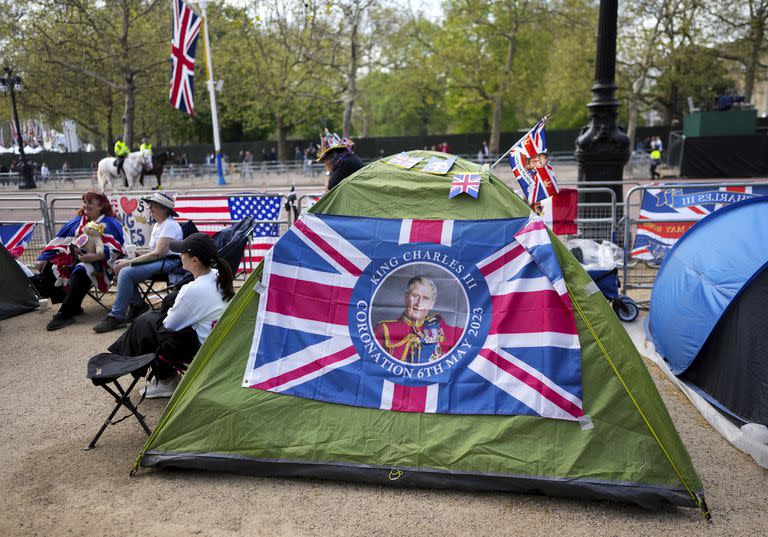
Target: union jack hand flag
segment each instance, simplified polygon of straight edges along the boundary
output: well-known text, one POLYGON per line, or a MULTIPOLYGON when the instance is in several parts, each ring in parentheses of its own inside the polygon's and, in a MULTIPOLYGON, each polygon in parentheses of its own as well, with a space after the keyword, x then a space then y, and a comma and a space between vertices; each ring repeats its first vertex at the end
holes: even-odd
POLYGON ((575 421, 583 417, 580 346, 572 309, 563 276, 544 224, 526 219, 461 221, 363 218, 305 213, 265 256, 262 281, 255 289, 261 294, 252 345, 242 386, 341 404, 398 411, 461 414, 520 414, 575 421))
POLYGON ((196 46, 202 20, 183 0, 173 0, 173 28, 171 52, 171 59, 172 65, 171 69, 170 92, 169 96, 172 106, 194 116, 194 104, 193 100, 194 88, 193 82, 196 46))
POLYGON ((6 224, 0 225, 0 244, 3 244, 12 256, 19 259, 29 244, 35 229, 35 222, 28 222, 17 224, 6 224))
POLYGON ((521 186, 525 198, 528 204, 532 205, 556 194, 559 190, 553 169, 549 163, 547 155, 548 150, 546 140, 545 129, 546 117, 544 117, 511 148, 508 159, 513 173, 521 186))
POLYGON ((478 197, 481 180, 481 174, 466 173, 468 174, 454 174, 452 179, 451 188, 448 197, 450 199, 462 193, 466 193, 474 198, 478 197))

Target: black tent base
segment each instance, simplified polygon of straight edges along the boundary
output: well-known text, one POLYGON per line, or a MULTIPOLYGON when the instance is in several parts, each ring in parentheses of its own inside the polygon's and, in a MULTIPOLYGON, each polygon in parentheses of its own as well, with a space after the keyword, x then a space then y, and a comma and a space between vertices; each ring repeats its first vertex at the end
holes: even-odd
MULTIPOLYGON (((665 503, 683 507, 697 507, 685 488, 675 489, 630 483, 600 481, 575 478, 547 478, 517 475, 483 474, 464 472, 452 472, 429 469, 399 468, 331 463, 314 463, 295 461, 268 460, 220 454, 182 453, 171 453, 151 451, 144 454, 140 462, 142 467, 171 468, 206 470, 271 477, 296 477, 326 479, 403 487, 522 493, 592 500, 606 500, 637 505, 650 510, 660 509, 665 503)), ((703 500, 703 491, 696 491, 697 495, 703 500)), ((702 510, 706 512, 706 504, 702 503, 702 510)))

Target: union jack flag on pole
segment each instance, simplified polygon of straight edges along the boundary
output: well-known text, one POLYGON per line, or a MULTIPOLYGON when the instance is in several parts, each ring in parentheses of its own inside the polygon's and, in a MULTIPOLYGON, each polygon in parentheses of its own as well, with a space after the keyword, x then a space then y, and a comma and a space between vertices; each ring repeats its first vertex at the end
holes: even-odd
POLYGON ((403 412, 526 415, 574 421, 582 419, 581 351, 573 311, 560 267, 544 223, 523 218, 506 220, 442 220, 378 219, 304 213, 265 256, 263 277, 255 290, 261 295, 252 344, 242 386, 328 402, 403 412))
POLYGON ((27 223, 9 224, 4 224, 0 225, 0 244, 3 244, 12 256, 19 259, 26 249, 31 239, 35 229, 35 222, 25 222, 27 223))
POLYGON ((452 180, 450 191, 448 197, 450 199, 462 193, 466 193, 476 199, 478 197, 481 180, 481 174, 473 173, 468 173, 466 174, 454 174, 452 180))
POLYGON ((508 159, 513 172, 521 187, 525 198, 528 204, 532 205, 556 194, 559 190, 553 169, 549 163, 545 131, 546 116, 544 117, 510 149, 508 159))
POLYGON ((196 45, 200 30, 202 19, 182 0, 173 0, 173 28, 171 52, 171 69, 170 92, 169 96, 172 106, 194 116, 194 87, 193 83, 196 45))

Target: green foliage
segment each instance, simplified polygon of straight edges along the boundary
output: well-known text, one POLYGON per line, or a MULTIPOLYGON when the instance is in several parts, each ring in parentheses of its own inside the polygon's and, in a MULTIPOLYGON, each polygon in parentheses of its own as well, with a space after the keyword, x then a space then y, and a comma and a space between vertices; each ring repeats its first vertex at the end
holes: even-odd
MULTIPOLYGON (((288 138, 315 138, 324 127, 340 132, 347 125, 352 136, 384 136, 507 131, 531 126, 542 114, 551 114, 549 128, 571 129, 586 124, 593 76, 598 5, 592 0, 446 0, 440 14, 413 13, 394 0, 262 0, 258 2, 209 3, 208 16, 215 79, 225 81, 217 99, 223 141, 276 138, 285 152, 288 138)), ((123 118, 130 106, 135 140, 145 134, 158 143, 212 142, 212 136, 202 37, 197 44, 195 118, 172 109, 168 102, 168 68, 171 9, 161 0, 125 0, 119 3, 96 0, 0 0, 0 57, 15 66, 28 88, 19 98, 20 114, 44 119, 55 126, 68 117, 76 120, 83 138, 104 147, 127 128, 123 118)), ((749 54, 765 54, 765 31, 756 18, 765 13, 766 0, 753 0, 732 19, 724 18, 709 0, 640 0, 621 4, 617 82, 620 97, 635 110, 634 121, 642 122, 643 112, 656 107, 668 121, 681 119, 688 95, 701 102, 737 83, 739 76, 751 77, 753 85, 766 71, 749 54), (723 30, 733 27, 731 40, 723 30)), ((0 98, 0 114, 9 117, 9 100, 0 98)), ((619 110, 626 118, 628 106, 619 110)))

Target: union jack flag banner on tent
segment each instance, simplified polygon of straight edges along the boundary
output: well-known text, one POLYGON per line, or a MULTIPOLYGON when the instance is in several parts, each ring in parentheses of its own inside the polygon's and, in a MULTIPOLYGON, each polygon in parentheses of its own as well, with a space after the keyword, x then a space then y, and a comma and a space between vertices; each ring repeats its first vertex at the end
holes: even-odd
POLYGON ((544 224, 523 218, 494 220, 403 220, 363 218, 305 213, 265 256, 262 281, 254 289, 261 294, 253 341, 242 386, 335 403, 399 411, 462 414, 521 414, 576 421, 582 416, 581 352, 572 307, 557 259, 544 224))
POLYGON ((643 191, 638 228, 631 257, 644 260, 663 260, 669 250, 685 232, 699 220, 711 213, 732 203, 755 197, 768 195, 768 186, 754 185, 734 186, 690 187, 668 184, 643 191))
POLYGON ((183 0, 173 0, 173 29, 171 49, 171 74, 169 98, 172 106, 194 116, 194 104, 193 100, 194 88, 193 82, 196 46, 202 20, 183 0))
POLYGON ((31 239, 35 229, 35 222, 26 222, 28 223, 8 224, 4 224, 0 225, 0 244, 3 244, 13 257, 18 258, 24 253, 31 239))
POLYGON ((523 190, 523 194, 528 204, 532 205, 556 194, 559 190, 553 169, 548 160, 545 130, 546 117, 540 120, 533 128, 514 145, 510 151, 508 159, 514 175, 523 190))

